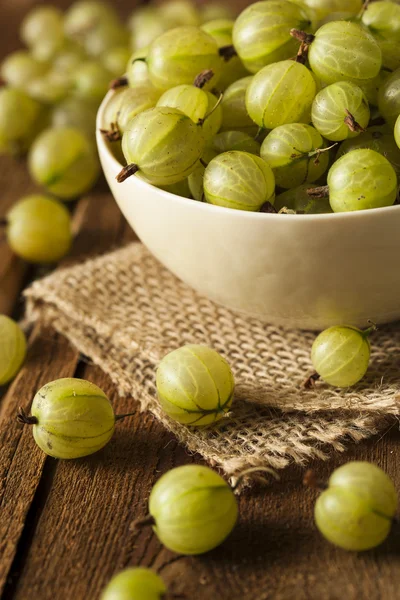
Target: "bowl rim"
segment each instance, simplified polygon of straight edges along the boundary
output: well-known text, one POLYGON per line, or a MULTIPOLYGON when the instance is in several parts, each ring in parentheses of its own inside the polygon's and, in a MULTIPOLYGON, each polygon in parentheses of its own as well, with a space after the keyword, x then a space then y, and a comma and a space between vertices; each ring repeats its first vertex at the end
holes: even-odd
MULTIPOLYGON (((389 214, 400 210, 400 204, 395 204, 391 206, 371 209, 364 209, 357 211, 340 212, 336 213, 306 214, 291 214, 265 213, 241 210, 214 205, 204 202, 200 202, 183 197, 161 189, 138 177, 135 177, 135 185, 144 188, 153 188, 157 194, 179 205, 186 205, 190 202, 190 206, 194 207, 198 210, 213 213, 217 211, 224 214, 228 211, 231 216, 235 216, 242 219, 267 220, 283 219, 291 221, 302 222, 340 220, 370 219, 371 214, 381 215, 385 213, 389 216, 389 214)), ((110 89, 103 99, 97 113, 96 124, 96 137, 99 154, 106 155, 109 162, 114 166, 116 171, 121 169, 123 166, 114 156, 100 131, 102 127, 104 113, 108 104, 115 92, 115 90, 110 89)), ((132 177, 119 185, 125 185, 132 180, 132 177)))

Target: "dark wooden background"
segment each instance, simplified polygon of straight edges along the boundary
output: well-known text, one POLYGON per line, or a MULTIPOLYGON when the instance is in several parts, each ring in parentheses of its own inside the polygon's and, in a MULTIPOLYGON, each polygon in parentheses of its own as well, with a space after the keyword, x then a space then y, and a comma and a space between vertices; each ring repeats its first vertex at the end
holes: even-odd
MULTIPOLYGON (((333 547, 323 540, 313 525, 314 492, 303 489, 301 482, 304 469, 293 467, 284 472, 280 483, 246 492, 240 497, 240 520, 232 535, 222 546, 204 556, 177 558, 162 547, 149 529, 133 535, 128 529, 132 519, 145 514, 148 496, 153 484, 162 473, 177 465, 198 461, 198 457, 190 456, 151 416, 138 413, 119 424, 113 440, 103 451, 89 458, 68 462, 47 458, 35 445, 31 431, 16 424, 15 413, 20 404, 27 405, 40 385, 59 377, 76 376, 94 381, 108 393, 119 412, 128 412, 137 406, 134 399, 119 399, 111 382, 99 369, 84 362, 67 341, 50 330, 40 331, 36 327, 30 335, 27 362, 17 378, 2 394, 0 409, 0 587, 2 600, 96 600, 105 584, 116 571, 128 565, 143 565, 159 570, 173 593, 183 593, 188 600, 392 600, 400 598, 400 527, 378 550, 359 554, 350 554, 333 547)), ((91 194, 77 203, 74 218, 78 233, 72 254, 61 266, 110 249, 134 239, 103 182, 91 194)), ((390 431, 341 455, 337 455, 327 464, 318 463, 314 466, 319 476, 325 478, 334 467, 352 459, 373 461, 386 470, 400 488, 400 471, 398 423, 394 423, 390 431)), ((45 272, 25 265, 10 252, 3 238, 0 242, 0 312, 18 317, 22 314, 21 291, 31 280, 45 272)), ((23 162, 0 157, 0 219, 18 198, 34 189, 23 162)), ((0 58, 18 47, 18 23, 29 8, 40 3, 32 0, 1 0, 0 5, 0 58)), ((135 3, 116 2, 126 14, 135 3)), ((58 5, 67 6, 68 1, 56 1, 58 5)))

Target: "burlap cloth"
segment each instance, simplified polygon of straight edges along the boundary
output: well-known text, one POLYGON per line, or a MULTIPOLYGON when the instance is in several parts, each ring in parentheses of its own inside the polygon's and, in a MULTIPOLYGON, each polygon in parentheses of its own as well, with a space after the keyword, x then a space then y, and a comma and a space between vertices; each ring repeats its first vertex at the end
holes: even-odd
POLYGON ((52 325, 112 378, 122 395, 131 395, 139 401, 142 409, 149 410, 192 451, 200 453, 212 464, 219 466, 229 475, 249 466, 270 466, 281 469, 290 463, 304 463, 313 458, 325 459, 333 450, 342 451, 347 441, 359 441, 388 427, 388 416, 400 413, 399 388, 400 326, 383 327, 372 338, 372 359, 368 375, 362 383, 350 390, 337 390, 319 383, 313 391, 302 390, 301 383, 312 370, 309 353, 315 334, 296 331, 286 331, 234 313, 198 295, 161 266, 140 243, 134 243, 125 248, 53 274, 34 283, 26 292, 28 318, 52 325), (155 374, 157 363, 167 352, 186 343, 209 344, 227 358, 234 372, 236 383, 235 400, 230 415, 212 428, 192 429, 174 422, 163 414, 156 399, 155 374))

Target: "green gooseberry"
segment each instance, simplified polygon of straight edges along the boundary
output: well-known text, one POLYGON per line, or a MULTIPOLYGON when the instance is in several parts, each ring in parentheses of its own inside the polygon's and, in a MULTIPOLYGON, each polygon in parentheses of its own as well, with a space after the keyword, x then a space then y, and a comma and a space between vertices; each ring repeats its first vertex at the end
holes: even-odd
POLYGON ((196 77, 204 70, 211 70, 214 74, 213 82, 206 87, 214 87, 220 78, 223 66, 223 60, 219 51, 218 45, 214 38, 196 26, 182 26, 167 31, 155 39, 149 47, 147 62, 151 81, 155 87, 164 90, 183 84, 192 84, 196 77))
POLYGON ((246 105, 247 111, 252 120, 261 128, 270 129, 289 123, 309 123, 311 107, 317 90, 315 80, 310 70, 303 64, 290 60, 285 60, 268 65, 259 71, 253 78, 246 92, 246 105))
POLYGON ((301 123, 284 124, 272 130, 265 139, 261 147, 261 158, 266 161, 273 170, 277 186, 284 188, 294 188, 306 182, 313 182, 319 179, 328 168, 329 156, 322 137, 314 127, 301 123))
POLYGON ((335 545, 350 551, 361 551, 373 548, 381 544, 387 537, 391 529, 398 502, 396 490, 392 481, 384 471, 375 465, 367 462, 355 461, 346 464, 335 470, 329 480, 327 488, 322 492, 315 505, 315 521, 319 530, 326 539, 335 545))
POLYGON ((331 209, 335 212, 341 212, 379 208, 393 205, 396 199, 398 186, 396 172, 387 158, 374 150, 368 149, 356 149, 342 156, 330 168, 327 179, 331 209))
POLYGON ((229 410, 232 403, 234 390, 234 379, 230 367, 224 358, 214 350, 206 346, 190 344, 168 353, 161 361, 157 369, 156 382, 158 396, 161 406, 166 414, 176 421, 193 426, 199 426, 208 425, 222 418, 229 410))
POLYGON ((219 155, 210 162, 205 171, 204 178, 204 190, 205 198, 208 203, 229 208, 257 212, 267 202, 274 203, 275 179, 271 167, 259 157, 247 152, 231 151, 219 155))
POLYGON ((212 143, 212 147, 217 153, 221 153, 231 151, 241 151, 250 153, 259 156, 260 154, 260 143, 247 133, 240 131, 223 131, 214 136, 212 143))
POLYGON ((252 75, 240 79, 233 83, 226 89, 221 103, 222 113, 222 122, 221 131, 242 131, 253 136, 257 134, 258 128, 247 112, 246 103, 246 92, 253 79, 252 75))
POLYGON ((400 114, 396 121, 394 131, 394 135, 397 146, 400 148, 400 114))
POLYGON ((196 124, 186 115, 177 109, 164 107, 155 107, 136 115, 129 123, 122 139, 122 148, 127 164, 116 178, 120 183, 138 172, 154 185, 169 185, 185 179, 194 169, 204 149, 205 143, 202 125, 196 124))
POLYGON ((103 121, 104 125, 101 131, 109 141, 116 141, 121 139, 131 120, 137 115, 151 108, 155 107, 161 94, 152 86, 143 85, 132 88, 120 88, 116 90, 106 108, 103 121))
POLYGON ((311 354, 311 359, 317 374, 328 384, 342 388, 353 386, 363 378, 368 368, 370 357, 370 350, 369 335, 377 328, 373 326, 364 331, 350 326, 335 326, 329 328, 318 335, 313 344, 311 354))
POLYGON ((308 190, 318 186, 309 185, 311 183, 306 183, 294 188, 292 188, 276 196, 274 207, 278 212, 285 209, 301 214, 318 214, 331 213, 333 212, 330 206, 329 198, 311 198, 308 193, 308 190))
POLYGON ((188 555, 198 555, 209 551, 221 544, 233 529, 238 517, 238 508, 236 499, 232 489, 222 477, 208 467, 193 464, 178 467, 169 471, 158 480, 151 492, 149 502, 149 511, 153 524, 153 529, 160 541, 169 549, 177 553, 188 555))
POLYGON ((95 453, 106 445, 113 435, 116 421, 131 415, 115 415, 111 402, 103 391, 97 386, 89 381, 73 378, 63 378, 48 383, 39 390, 33 399, 30 417, 21 408, 17 419, 23 424, 32 425, 34 438, 38 446, 47 454, 55 458, 66 459, 75 459, 95 453))
POLYGON ((185 179, 174 184, 162 186, 157 186, 161 189, 172 194, 176 195, 181 197, 191 199, 191 193, 189 185, 188 178, 185 179))
POLYGON ((30 173, 35 182, 42 185, 51 193, 66 200, 76 197, 87 191, 94 185, 99 173, 99 164, 92 145, 85 135, 80 130, 73 127, 48 128, 37 137, 31 148, 28 159, 28 164, 30 173))
POLYGON ((158 107, 165 107, 174 108, 180 110, 197 124, 200 120, 204 120, 207 115, 211 115, 204 123, 203 132, 206 142, 212 139, 221 127, 222 119, 222 110, 219 104, 218 98, 210 92, 205 91, 196 85, 189 85, 185 84, 167 90, 159 99, 157 103, 158 107))
POLYGON ((66 255, 70 249, 73 238, 70 214, 63 204, 51 197, 35 194, 23 198, 16 202, 6 216, 6 234, 8 243, 16 255, 32 263, 53 263, 58 261, 66 255))
POLYGON ((6 315, 0 315, 0 385, 4 385, 13 379, 20 369, 24 361, 26 354, 26 339, 23 332, 17 323, 6 315))
POLYGON ((128 568, 114 576, 110 581, 102 593, 101 600, 162 600, 165 596, 167 589, 161 577, 151 570, 147 568, 135 567, 137 568, 128 568))
POLYGON ((17 155, 26 152, 35 138, 44 126, 47 118, 44 110, 40 103, 30 97, 24 92, 18 89, 14 89, 9 87, 4 87, 0 89, 0 154, 8 154, 17 155))
POLYGON ((206 167, 212 159, 216 157, 218 153, 214 149, 207 146, 205 148, 201 158, 197 163, 195 168, 188 178, 188 183, 191 194, 194 200, 200 201, 204 201, 204 175, 206 167))

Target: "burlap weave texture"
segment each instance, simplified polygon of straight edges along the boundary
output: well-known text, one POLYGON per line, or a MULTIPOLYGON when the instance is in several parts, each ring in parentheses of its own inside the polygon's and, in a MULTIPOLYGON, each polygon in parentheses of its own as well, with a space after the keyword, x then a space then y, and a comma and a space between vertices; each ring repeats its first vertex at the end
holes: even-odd
POLYGON ((389 415, 400 414, 399 384, 400 326, 383 327, 372 341, 371 367, 364 381, 351 390, 336 390, 320 383, 312 391, 302 390, 301 383, 311 371, 310 350, 315 334, 296 331, 287 331, 242 316, 199 296, 160 265, 140 243, 134 243, 125 248, 55 273, 33 284, 26 292, 28 318, 50 324, 110 375, 121 394, 131 395, 140 402, 141 408, 149 410, 192 451, 198 452, 214 465, 218 465, 229 475, 248 466, 272 466, 280 469, 292 462, 304 463, 313 458, 326 458, 331 450, 341 451, 349 440, 359 441, 387 427, 389 415), (237 386, 234 403, 229 417, 211 428, 191 429, 173 422, 160 411, 155 392, 155 370, 160 359, 169 351, 187 343, 209 344, 227 358, 233 370, 237 386))

